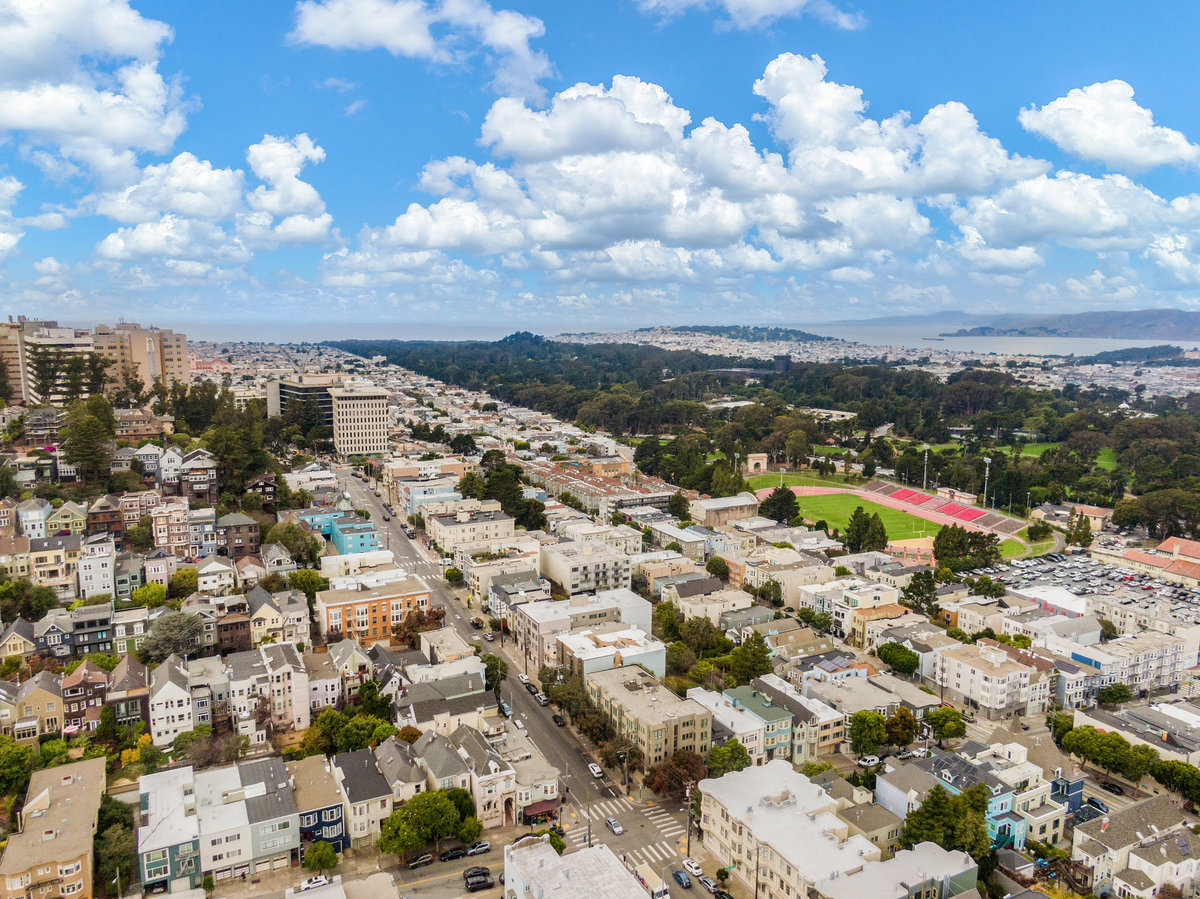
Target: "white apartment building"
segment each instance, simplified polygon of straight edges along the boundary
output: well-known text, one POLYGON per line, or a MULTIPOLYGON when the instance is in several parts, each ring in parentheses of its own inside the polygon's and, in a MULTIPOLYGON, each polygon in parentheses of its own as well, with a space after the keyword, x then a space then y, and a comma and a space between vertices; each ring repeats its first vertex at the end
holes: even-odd
POLYGON ((1094 595, 1087 597, 1089 612, 1096 617, 1111 621, 1121 634, 1134 634, 1145 631, 1155 631, 1183 639, 1184 668, 1195 666, 1200 655, 1200 611, 1194 604, 1156 598, 1150 599, 1132 599, 1127 595, 1094 595))
POLYGON ((510 606, 508 617, 510 630, 519 651, 535 669, 542 666, 559 664, 558 636, 579 629, 593 629, 605 623, 623 624, 647 634, 651 632, 651 607, 649 602, 631 591, 626 589, 605 591, 592 596, 576 596, 566 601, 540 600, 510 606))
POLYGON ((482 541, 510 538, 515 535, 515 519, 500 510, 474 511, 460 510, 451 514, 425 516, 425 526, 431 540, 446 554, 453 553, 460 545, 482 541))
POLYGON ((328 388, 332 398, 333 438, 336 452, 341 456, 382 454, 388 450, 388 392, 382 389, 364 386, 328 388))
POLYGON ((746 748, 753 765, 762 765, 768 760, 765 746, 767 726, 764 720, 735 705, 733 701, 721 694, 699 687, 692 687, 686 693, 687 698, 695 701, 707 709, 712 713, 714 735, 719 731, 718 725, 727 732, 730 738, 736 739, 746 748))
POLYGON ((788 760, 774 759, 764 764, 699 782, 702 797, 701 826, 705 835, 705 847, 713 856, 718 868, 729 868, 744 890, 766 899, 808 896, 815 883, 832 877, 848 875, 882 856, 879 848, 862 835, 850 836, 848 825, 835 814, 838 801, 796 771, 788 760))
POLYGON ((116 553, 113 537, 108 534, 96 534, 85 539, 82 544, 78 570, 79 594, 85 599, 102 594, 115 595, 115 567, 116 553))
POLYGON ((570 596, 580 593, 614 589, 629 589, 631 582, 631 561, 628 556, 603 544, 588 541, 542 546, 539 553, 539 574, 557 584, 563 592, 570 596))
POLYGON ((152 671, 149 698, 149 724, 153 744, 160 748, 168 747, 180 733, 194 730, 194 713, 188 672, 179 656, 172 654, 152 671))
POLYGON ((993 719, 1025 713, 1030 699, 1030 682, 1035 669, 1012 660, 1003 648, 983 645, 965 645, 942 653, 935 675, 935 683, 944 689, 946 698, 978 710, 988 718, 993 719))
POLYGON ((1127 684, 1134 693, 1172 688, 1182 681, 1185 662, 1184 643, 1181 638, 1156 631, 1144 631, 1117 638, 1106 643, 1087 646, 1061 638, 1046 636, 1036 641, 1037 645, 1096 668, 1111 682, 1127 684))

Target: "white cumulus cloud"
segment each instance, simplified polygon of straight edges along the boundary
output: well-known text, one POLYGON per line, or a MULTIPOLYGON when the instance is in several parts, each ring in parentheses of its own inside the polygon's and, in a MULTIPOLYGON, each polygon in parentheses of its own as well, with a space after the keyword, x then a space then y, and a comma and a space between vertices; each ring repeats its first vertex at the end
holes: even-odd
POLYGON ((1137 172, 1163 165, 1195 165, 1200 159, 1200 147, 1192 143, 1179 131, 1155 124, 1152 111, 1135 103, 1133 87, 1123 80, 1110 80, 1075 89, 1040 108, 1034 106, 1020 110, 1019 121, 1025 129, 1046 138, 1078 158, 1099 161, 1109 168, 1137 172))
POLYGON ((544 51, 534 49, 531 42, 545 34, 542 20, 510 10, 497 10, 482 0, 444 0, 434 3, 423 0, 304 0, 296 5, 295 26, 289 38, 296 43, 345 50, 383 49, 394 55, 419 59, 445 65, 461 65, 480 52, 486 57, 494 72, 493 87, 499 94, 538 98, 545 94, 539 83, 554 70, 544 51))

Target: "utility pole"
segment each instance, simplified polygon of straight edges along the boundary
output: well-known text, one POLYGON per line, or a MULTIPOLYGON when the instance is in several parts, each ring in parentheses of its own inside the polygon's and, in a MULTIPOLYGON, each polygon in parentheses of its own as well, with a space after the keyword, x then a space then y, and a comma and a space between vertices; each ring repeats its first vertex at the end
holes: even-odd
POLYGON ((686 833, 686 844, 685 855, 690 857, 690 840, 692 825, 692 806, 690 797, 695 785, 692 781, 685 785, 685 802, 686 822, 687 826, 686 833))
POLYGON ((924 469, 922 487, 923 490, 927 489, 928 456, 929 450, 930 448, 928 444, 923 445, 924 455, 924 469))

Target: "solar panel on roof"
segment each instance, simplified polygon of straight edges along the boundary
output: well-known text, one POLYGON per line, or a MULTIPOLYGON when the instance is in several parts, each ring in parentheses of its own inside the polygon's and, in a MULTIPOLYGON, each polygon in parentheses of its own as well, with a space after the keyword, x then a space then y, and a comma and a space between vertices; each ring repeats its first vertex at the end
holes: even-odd
POLYGON ((1190 844, 1183 838, 1178 838, 1177 843, 1180 853, 1184 856, 1190 856, 1190 844))

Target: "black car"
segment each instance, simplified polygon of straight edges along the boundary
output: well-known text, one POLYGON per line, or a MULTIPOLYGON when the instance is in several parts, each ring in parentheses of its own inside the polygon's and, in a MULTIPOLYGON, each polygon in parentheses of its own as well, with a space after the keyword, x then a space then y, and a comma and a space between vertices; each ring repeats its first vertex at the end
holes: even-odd
POLYGON ((1118 784, 1110 781, 1099 783, 1100 788, 1112 794, 1120 796, 1125 795, 1125 790, 1118 784))
POLYGON ((535 695, 539 692, 538 688, 535 684, 531 683, 526 683, 525 687, 531 695, 535 695))
POLYGON ((561 727, 565 726, 566 723, 563 717, 559 714, 552 714, 552 720, 557 726, 561 727))
POLYGON ((494 879, 489 875, 480 876, 467 880, 465 884, 467 892, 471 893, 492 888, 494 885, 494 879))
POLYGON ((467 869, 463 872, 464 880, 469 880, 474 877, 491 876, 491 873, 489 868, 485 866, 474 866, 467 869))
POLYGON ((417 869, 432 864, 433 860, 433 855, 426 853, 409 860, 406 866, 410 869, 417 869))
POLYGON ((439 857, 440 861, 444 862, 464 858, 466 855, 466 848, 460 846, 450 848, 442 852, 439 857))

